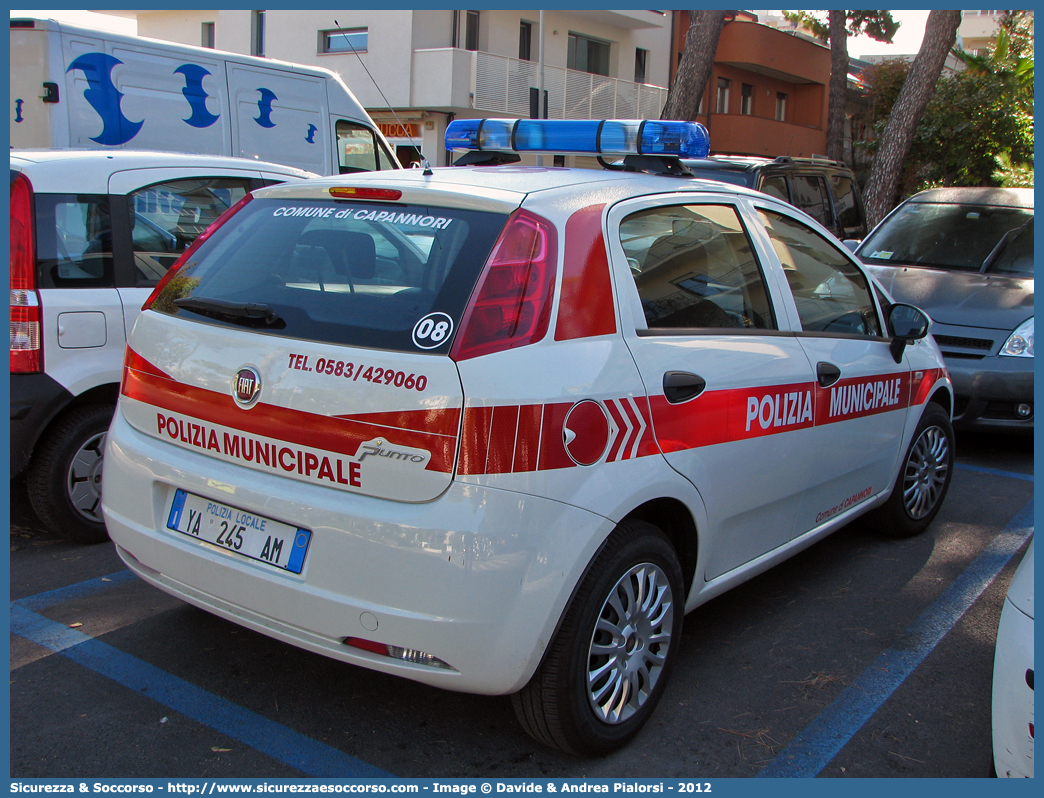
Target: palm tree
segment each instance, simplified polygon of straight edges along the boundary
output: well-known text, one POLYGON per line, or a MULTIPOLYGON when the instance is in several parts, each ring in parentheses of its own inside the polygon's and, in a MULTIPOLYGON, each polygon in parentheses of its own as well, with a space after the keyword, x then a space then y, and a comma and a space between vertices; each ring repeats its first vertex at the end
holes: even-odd
POLYGON ((975 55, 958 48, 952 50, 953 55, 963 62, 970 73, 996 77, 1007 88, 1011 95, 1012 101, 1022 110, 1032 113, 1034 97, 1034 60, 1032 56, 1019 55, 1012 50, 1010 32, 1002 26, 998 32, 995 44, 985 55, 975 55))

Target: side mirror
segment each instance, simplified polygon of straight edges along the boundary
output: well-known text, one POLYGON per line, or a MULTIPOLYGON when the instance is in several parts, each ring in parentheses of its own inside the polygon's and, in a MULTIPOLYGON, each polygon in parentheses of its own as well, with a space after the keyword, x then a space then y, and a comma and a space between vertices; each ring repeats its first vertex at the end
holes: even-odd
POLYGON ((888 324, 892 337, 890 351, 896 364, 901 362, 903 351, 908 344, 915 340, 923 339, 927 335, 930 324, 930 318, 920 309, 908 304, 899 303, 892 305, 888 313, 888 324))

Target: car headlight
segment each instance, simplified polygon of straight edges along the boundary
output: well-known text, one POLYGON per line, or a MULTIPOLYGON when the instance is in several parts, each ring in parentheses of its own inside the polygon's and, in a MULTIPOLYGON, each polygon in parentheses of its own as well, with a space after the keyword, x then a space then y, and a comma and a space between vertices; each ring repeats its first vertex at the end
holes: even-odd
POLYGON ((1032 317, 1017 328, 1007 340, 999 352, 1001 356, 1034 357, 1034 318, 1032 317))

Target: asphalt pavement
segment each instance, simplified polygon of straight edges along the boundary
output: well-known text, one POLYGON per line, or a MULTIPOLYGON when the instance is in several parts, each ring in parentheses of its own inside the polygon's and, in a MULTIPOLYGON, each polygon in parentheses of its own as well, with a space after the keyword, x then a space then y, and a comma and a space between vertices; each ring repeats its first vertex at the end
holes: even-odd
POLYGON ((545 749, 527 737, 515 721, 508 699, 446 692, 304 652, 205 613, 140 582, 126 570, 110 543, 88 546, 67 542, 34 519, 21 480, 11 482, 11 776, 16 777, 150 777, 229 778, 390 775, 403 778, 498 777, 986 777, 991 767, 990 693, 995 635, 1005 591, 1033 524, 1033 448, 1029 440, 965 435, 958 437, 958 465, 947 502, 928 532, 911 540, 890 540, 860 521, 686 616, 680 662, 661 704, 643 731, 628 747, 603 759, 581 759, 545 749))

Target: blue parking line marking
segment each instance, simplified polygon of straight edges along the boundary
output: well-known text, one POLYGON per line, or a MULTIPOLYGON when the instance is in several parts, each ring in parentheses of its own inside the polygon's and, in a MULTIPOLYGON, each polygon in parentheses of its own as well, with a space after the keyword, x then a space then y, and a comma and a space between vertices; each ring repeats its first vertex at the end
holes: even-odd
POLYGON ((119 585, 123 583, 137 581, 135 575, 130 570, 126 569, 104 576, 48 591, 15 601, 16 604, 30 610, 40 611, 49 607, 69 601, 89 596, 93 594, 119 585))
POLYGON ((392 775, 231 702, 76 630, 46 618, 26 608, 25 603, 38 597, 11 604, 10 631, 63 656, 83 667, 87 668, 283 763, 314 777, 333 778, 386 778, 392 775))
POLYGON ((1033 532, 1033 501, 1031 500, 1008 525, 961 574, 940 597, 935 600, 905 632, 906 648, 886 650, 782 751, 758 774, 757 778, 816 777, 905 680, 935 648, 1018 551, 1033 532))
MULTIPOLYGON (((239 706, 78 631, 36 613, 49 607, 79 599, 137 579, 129 569, 20 599, 11 603, 11 631, 277 760, 315 777, 394 777, 388 773, 239 706)), ((907 650, 885 650, 871 666, 759 773, 758 777, 815 777, 918 666, 988 586, 1033 532, 1033 504, 1032 500, 905 633, 911 645, 907 650)), ((957 463, 959 469, 1033 482, 1031 475, 957 463)))
POLYGON ((955 467, 960 470, 964 470, 987 474, 1020 480, 1034 482, 1034 476, 1031 474, 1025 474, 1017 472, 1013 472, 985 467, 958 463, 955 467))

